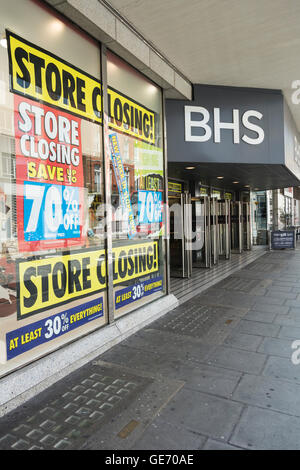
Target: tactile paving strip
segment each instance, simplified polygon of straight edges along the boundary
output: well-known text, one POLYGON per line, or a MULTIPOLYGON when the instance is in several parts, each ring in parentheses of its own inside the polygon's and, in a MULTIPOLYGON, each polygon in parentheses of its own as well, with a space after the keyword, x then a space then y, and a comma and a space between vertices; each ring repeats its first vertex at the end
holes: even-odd
POLYGON ((33 400, 26 405, 26 409, 19 409, 0 420, 0 450, 68 450, 80 447, 80 440, 85 441, 93 428, 98 431, 105 422, 117 414, 120 409, 125 407, 152 381, 143 377, 121 374, 114 369, 88 366, 85 374, 81 371, 81 376, 77 373, 68 380, 68 384, 61 382, 39 395, 40 406, 36 406, 33 400), (42 396, 47 395, 46 399, 42 396))
POLYGON ((185 335, 200 338, 206 336, 209 331, 215 327, 229 321, 229 317, 234 318, 231 308, 211 306, 192 305, 188 308, 184 308, 184 314, 181 308, 174 309, 172 313, 152 324, 151 327, 155 329, 156 328, 181 335, 185 335))

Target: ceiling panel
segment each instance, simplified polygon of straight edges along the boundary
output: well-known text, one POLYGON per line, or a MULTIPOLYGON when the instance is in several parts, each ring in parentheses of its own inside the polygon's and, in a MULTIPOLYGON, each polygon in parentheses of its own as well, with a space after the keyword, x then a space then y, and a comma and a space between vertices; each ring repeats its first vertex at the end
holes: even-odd
POLYGON ((284 165, 258 165, 246 164, 202 163, 198 163, 178 162, 174 163, 168 162, 168 176, 175 179, 200 181, 201 184, 230 190, 244 190, 249 189, 253 190, 274 189, 294 186, 298 186, 299 182, 297 178, 290 173, 284 165), (186 167, 192 168, 188 171, 186 167), (217 178, 222 176, 222 180, 217 178))

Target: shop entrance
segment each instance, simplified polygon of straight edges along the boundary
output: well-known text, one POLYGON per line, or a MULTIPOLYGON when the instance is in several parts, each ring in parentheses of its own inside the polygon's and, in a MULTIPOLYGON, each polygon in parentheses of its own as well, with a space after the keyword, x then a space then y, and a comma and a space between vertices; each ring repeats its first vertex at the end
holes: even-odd
POLYGON ((207 268, 211 267, 212 260, 211 259, 211 226, 210 222, 211 216, 210 209, 210 198, 206 196, 201 197, 195 197, 191 198, 192 224, 192 242, 190 248, 192 251, 192 266, 195 268, 207 268))
POLYGON ((189 278, 192 274, 192 252, 189 248, 192 237, 192 223, 191 200, 191 196, 189 192, 184 192, 176 196, 170 195, 168 200, 170 221, 170 273, 172 277, 189 278))
POLYGON ((170 225, 170 275, 173 277, 190 278, 194 269, 201 268, 209 268, 218 264, 219 260, 229 260, 232 253, 240 253, 251 248, 250 213, 250 203, 237 201, 233 202, 228 199, 218 199, 214 197, 203 196, 193 197, 189 192, 185 191, 180 194, 174 195, 169 195, 170 225))
POLYGON ((230 222, 230 207, 231 205, 229 200, 224 199, 218 201, 218 233, 219 253, 219 257, 227 260, 230 259, 231 253, 231 245, 230 222))
POLYGON ((194 197, 191 199, 192 207, 192 228, 194 239, 192 258, 194 268, 202 267, 209 268, 214 265, 218 264, 220 258, 226 259, 230 259, 231 248, 230 241, 230 201, 226 200, 218 200, 214 198, 205 197, 194 197), (195 239, 198 242, 195 244, 195 239))
POLYGON ((242 204, 239 200, 231 203, 231 218, 230 216, 231 222, 231 249, 233 253, 242 253, 243 247, 243 234, 242 211, 242 204))
POLYGON ((211 213, 210 218, 210 223, 211 245, 211 261, 212 265, 214 265, 218 264, 219 258, 219 239, 218 216, 218 212, 219 204, 216 198, 212 198, 210 202, 210 209, 211 213))
POLYGON ((186 278, 191 277, 193 268, 209 268, 214 262, 213 253, 216 260, 217 240, 217 232, 216 225, 212 228, 211 221, 212 217, 217 220, 217 217, 211 215, 211 207, 216 210, 212 204, 210 198, 206 196, 200 197, 191 197, 190 192, 185 192, 178 196, 169 196, 170 230, 170 273, 172 277, 177 277, 186 278))
POLYGON ((217 265, 220 258, 225 259, 230 259, 231 248, 230 237, 231 239, 230 226, 230 201, 226 200, 218 200, 207 196, 191 197, 190 192, 185 192, 179 195, 169 195, 170 227, 170 272, 172 277, 177 277, 186 278, 191 277, 194 268, 209 268, 214 265, 217 265))
POLYGON ((242 253, 243 250, 251 250, 251 239, 250 202, 243 202, 237 201, 235 202, 231 202, 231 248, 232 252, 237 253, 242 253))
POLYGON ((252 246, 251 239, 251 219, 250 206, 250 202, 243 202, 242 205, 243 228, 243 246, 244 250, 251 250, 252 246))

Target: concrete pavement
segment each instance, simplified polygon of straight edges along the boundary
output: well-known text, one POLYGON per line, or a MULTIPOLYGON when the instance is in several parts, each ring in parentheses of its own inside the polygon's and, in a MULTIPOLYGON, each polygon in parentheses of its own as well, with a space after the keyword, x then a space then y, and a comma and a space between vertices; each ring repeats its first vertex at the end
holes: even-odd
POLYGON ((62 380, 0 420, 0 449, 147 449, 151 450, 240 449, 300 449, 300 366, 292 362, 292 353, 297 361, 297 350, 292 348, 292 343, 300 338, 300 249, 293 251, 269 252, 202 293, 191 299, 62 380))

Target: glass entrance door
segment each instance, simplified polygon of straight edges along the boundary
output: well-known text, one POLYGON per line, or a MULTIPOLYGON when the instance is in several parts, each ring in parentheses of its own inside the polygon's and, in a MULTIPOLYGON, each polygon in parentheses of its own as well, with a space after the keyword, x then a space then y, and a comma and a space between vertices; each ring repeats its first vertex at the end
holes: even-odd
POLYGON ((210 225, 211 247, 211 261, 213 265, 218 264, 219 256, 218 223, 218 202, 216 198, 212 198, 210 202, 210 225))
POLYGON ((219 257, 226 259, 230 259, 231 251, 231 246, 230 223, 230 201, 225 199, 226 200, 220 200, 217 202, 218 206, 218 230, 219 252, 219 257))
POLYGON ((243 202, 242 204, 243 232, 243 249, 246 250, 251 250, 252 246, 251 239, 251 230, 250 225, 251 221, 250 210, 250 202, 243 202))
POLYGON ((187 278, 191 276, 192 272, 192 253, 189 247, 192 237, 191 230, 192 226, 191 203, 191 197, 189 193, 185 192, 178 196, 169 196, 169 203, 170 227, 170 275, 173 277, 187 278))
POLYGON ((242 206, 240 201, 231 202, 231 248, 232 252, 241 253, 243 248, 242 217, 242 206))
POLYGON ((210 232, 210 199, 206 196, 201 197, 194 197, 191 199, 192 209, 192 243, 190 247, 192 254, 192 263, 194 268, 207 268, 211 267, 211 255, 210 232))

